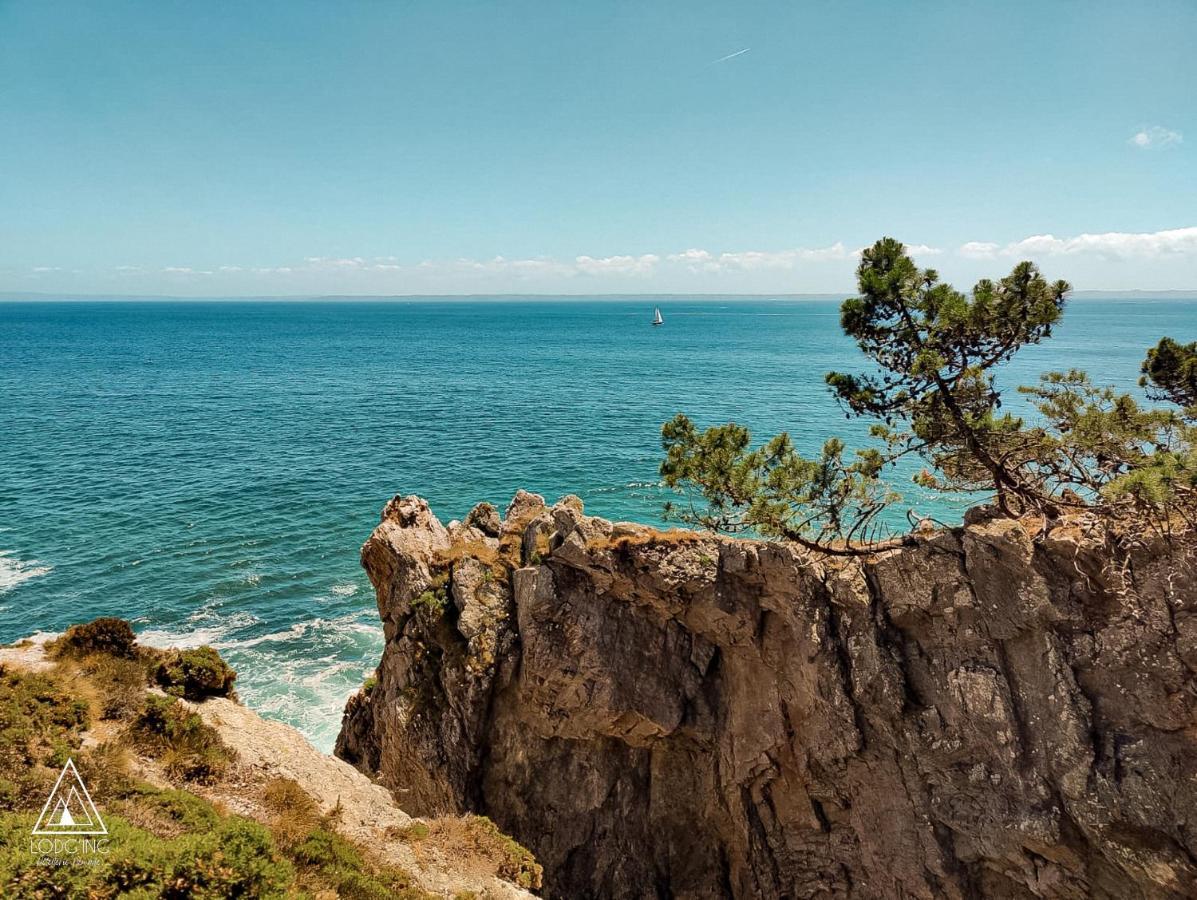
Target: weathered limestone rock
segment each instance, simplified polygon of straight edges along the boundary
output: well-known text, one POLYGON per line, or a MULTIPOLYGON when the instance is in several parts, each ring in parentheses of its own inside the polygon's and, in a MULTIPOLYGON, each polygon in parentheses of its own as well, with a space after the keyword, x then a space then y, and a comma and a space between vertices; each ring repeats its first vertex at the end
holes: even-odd
POLYGON ((917 545, 861 561, 813 560, 785 546, 650 529, 586 516, 572 497, 548 508, 541 497, 520 492, 499 525, 471 513, 468 531, 446 532, 417 497, 395 498, 362 552, 388 636, 375 689, 350 701, 336 752, 391 788, 409 813, 483 812, 532 850, 545 868, 546 893, 560 898, 1178 898, 1197 894, 1197 577, 1192 546, 1142 545, 1117 572, 1105 548, 1074 523, 1039 541, 1019 524, 974 511, 959 530, 920 530, 917 545), (426 600, 446 590, 443 607, 426 600))
POLYGON ((502 521, 496 508, 490 503, 483 502, 474 507, 467 516, 465 520, 466 525, 475 527, 488 536, 493 537, 498 536, 502 521))

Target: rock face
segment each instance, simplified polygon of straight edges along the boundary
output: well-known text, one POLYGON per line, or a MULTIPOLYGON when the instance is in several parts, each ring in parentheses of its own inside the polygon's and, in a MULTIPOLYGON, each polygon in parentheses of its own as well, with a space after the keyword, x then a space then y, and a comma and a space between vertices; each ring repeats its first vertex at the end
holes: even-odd
POLYGON ((863 561, 813 560, 785 546, 647 529, 585 516, 575 497, 548 508, 536 495, 521 493, 498 524, 486 509, 445 529, 418 497, 396 498, 362 551, 388 638, 375 687, 348 705, 336 752, 392 789, 412 815, 476 810, 531 848, 545 868, 546 893, 559 898, 1165 898, 1197 896, 1197 574, 1191 546, 1152 544, 1133 550, 1123 568, 1076 522, 1041 539, 1018 523, 974 514, 964 528, 921 534, 916 545, 863 561))

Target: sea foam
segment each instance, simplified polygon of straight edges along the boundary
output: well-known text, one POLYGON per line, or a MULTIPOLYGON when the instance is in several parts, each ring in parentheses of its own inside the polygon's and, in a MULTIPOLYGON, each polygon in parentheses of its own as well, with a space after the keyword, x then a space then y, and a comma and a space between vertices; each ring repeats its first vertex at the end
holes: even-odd
POLYGON ((42 564, 37 560, 21 560, 14 557, 11 551, 0 551, 0 595, 9 592, 28 580, 49 574, 52 570, 52 566, 42 564))

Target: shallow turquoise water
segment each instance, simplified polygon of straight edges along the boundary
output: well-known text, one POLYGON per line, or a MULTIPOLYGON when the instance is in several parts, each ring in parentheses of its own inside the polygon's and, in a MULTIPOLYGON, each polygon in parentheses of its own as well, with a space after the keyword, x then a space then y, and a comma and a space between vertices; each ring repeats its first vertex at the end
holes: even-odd
MULTIPOLYGON (((376 664, 382 633, 357 553, 385 501, 395 493, 421 493, 445 522, 485 499, 502 507, 519 486, 554 497, 577 492, 595 515, 656 521, 665 495, 656 485, 660 423, 682 410, 705 424, 736 418, 762 435, 788 428, 801 448, 814 450, 831 431, 860 439, 863 425, 846 422, 822 385, 823 371, 860 365, 860 357, 838 330, 837 303, 811 300, 674 300, 661 302, 667 325, 650 328, 652 301, 516 301, 6 303, 0 311, 0 641, 109 613, 130 617, 149 642, 213 643, 239 668, 241 695, 255 708, 296 725, 326 749, 335 736, 344 699, 376 664)), ((1003 376, 1004 384, 1028 383, 1047 368, 1081 367, 1106 382, 1132 387, 1144 349, 1162 335, 1197 338, 1197 303, 1188 300, 1076 300, 1053 340, 1024 352, 1003 376)), ((950 518, 953 507, 920 498, 920 510, 950 518)))

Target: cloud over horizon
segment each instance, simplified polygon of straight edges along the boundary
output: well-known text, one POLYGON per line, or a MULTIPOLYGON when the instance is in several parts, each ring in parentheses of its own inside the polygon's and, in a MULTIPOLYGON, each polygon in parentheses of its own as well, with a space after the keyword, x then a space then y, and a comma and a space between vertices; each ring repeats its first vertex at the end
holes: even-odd
MULTIPOLYGON (((838 241, 822 246, 763 249, 717 250, 695 247, 675 251, 593 255, 430 259, 406 261, 399 255, 314 255, 279 263, 176 264, 164 266, 122 264, 90 272, 73 267, 41 265, 26 268, 19 282, 0 285, 11 290, 26 288, 122 293, 190 293, 200 296, 327 294, 428 294, 664 292, 790 293, 801 292, 842 292, 851 288, 855 265, 864 247, 838 241)), ((1068 265, 1051 264, 1052 271, 1086 287, 1197 289, 1197 226, 1147 232, 1101 232, 1062 236, 1044 232, 1009 241, 970 240, 950 250, 922 243, 907 244, 910 254, 922 265, 934 264, 947 279, 964 285, 1015 260, 1073 259, 1068 265), (1127 276, 1136 263, 1151 262, 1151 271, 1169 279, 1146 284, 1127 276)))
POLYGON ((1088 254, 1119 259, 1148 259, 1170 256, 1197 254, 1197 226, 1151 232, 1120 232, 1086 233, 1070 238, 1059 238, 1051 234, 1034 235, 1003 245, 997 243, 973 241, 962 244, 957 253, 968 259, 995 259, 999 257, 1032 257, 1088 254))

